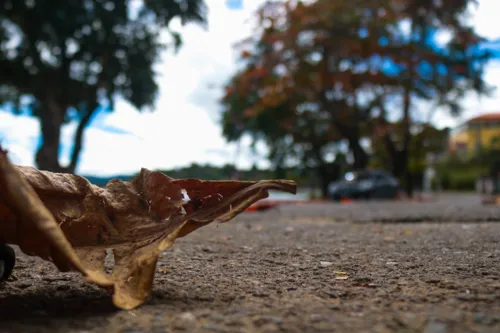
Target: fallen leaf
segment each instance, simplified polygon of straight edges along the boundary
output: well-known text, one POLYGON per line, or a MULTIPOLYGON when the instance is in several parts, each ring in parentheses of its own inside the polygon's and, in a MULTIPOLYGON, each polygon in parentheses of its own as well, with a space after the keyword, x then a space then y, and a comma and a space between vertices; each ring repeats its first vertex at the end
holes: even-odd
POLYGON ((246 246, 242 246, 242 250, 245 252, 249 252, 253 249, 250 247, 246 246))
POLYGON ((398 231, 397 234, 400 235, 413 235, 414 233, 414 231, 412 230, 404 229, 406 230, 398 231))
POLYGON ((385 236, 384 241, 395 241, 395 238, 393 237, 386 237, 385 236))
POLYGON ((133 181, 110 180, 104 189, 93 185, 86 179, 77 175, 46 172, 30 167, 13 166, 9 161, 6 152, 0 149, 0 243, 17 244, 24 253, 53 262, 60 271, 79 271, 91 282, 113 292, 113 303, 121 309, 132 309, 142 304, 150 294, 158 258, 161 252, 173 245, 176 238, 182 237, 214 221, 227 222, 257 201, 267 197, 269 188, 296 194, 295 182, 285 180, 244 182, 236 181, 203 181, 195 179, 173 179, 159 172, 143 169, 133 181), (111 273, 106 273, 105 260, 112 265, 111 273))
POLYGON ((341 271, 336 271, 334 272, 336 276, 335 275, 335 280, 347 280, 348 278, 347 272, 341 271))
POLYGON ((165 267, 161 267, 160 270, 163 274, 166 274, 167 272, 167 268, 165 267))

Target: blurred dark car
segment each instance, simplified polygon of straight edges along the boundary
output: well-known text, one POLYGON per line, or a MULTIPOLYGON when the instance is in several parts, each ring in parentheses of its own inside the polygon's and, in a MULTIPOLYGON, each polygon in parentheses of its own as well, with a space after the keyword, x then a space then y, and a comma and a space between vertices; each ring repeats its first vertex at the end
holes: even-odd
POLYGON ((380 170, 359 170, 361 171, 350 172, 346 173, 344 179, 331 183, 328 188, 328 192, 329 198, 337 201, 343 198, 362 199, 393 199, 397 197, 399 190, 399 181, 387 172, 380 170))

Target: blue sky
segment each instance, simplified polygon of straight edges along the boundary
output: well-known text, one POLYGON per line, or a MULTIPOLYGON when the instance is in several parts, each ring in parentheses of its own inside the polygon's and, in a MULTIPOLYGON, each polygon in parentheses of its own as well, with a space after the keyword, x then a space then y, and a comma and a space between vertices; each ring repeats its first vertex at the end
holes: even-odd
MULTIPOLYGON (((135 173, 142 167, 153 169, 179 167, 195 162, 216 164, 235 163, 241 167, 250 167, 255 161, 261 166, 267 165, 261 156, 251 154, 248 141, 243 141, 239 147, 235 144, 227 144, 223 138, 217 122, 220 110, 217 100, 221 97, 223 84, 236 69, 237 54, 232 50, 234 43, 250 35, 252 31, 252 24, 247 20, 264 0, 206 0, 209 7, 209 26, 207 30, 193 24, 180 28, 180 22, 176 21, 173 27, 182 32, 185 43, 177 55, 167 52, 158 66, 160 93, 154 112, 139 113, 130 105, 122 101, 116 102, 116 111, 112 113, 101 113, 95 118, 84 139, 84 147, 76 173, 106 176, 121 174, 135 173)), ((13 163, 34 166, 34 153, 38 144, 39 126, 35 119, 24 116, 16 116, 0 110, 0 140, 9 150, 13 163)), ((465 111, 461 118, 453 119, 442 113, 435 113, 434 122, 440 126, 452 126, 470 117, 487 112, 500 111, 500 90, 491 97, 479 100, 471 95, 465 100, 465 111)), ((496 29, 500 4, 499 0, 479 0, 479 6, 472 19, 478 32, 488 38, 500 39, 500 28, 496 29)), ((65 163, 68 159, 69 143, 77 124, 71 123, 63 128, 63 151, 61 159, 65 163)), ((500 86, 500 62, 496 61, 487 66, 486 80, 494 86, 500 86)), ((259 146, 260 155, 264 155, 265 147, 259 146)))

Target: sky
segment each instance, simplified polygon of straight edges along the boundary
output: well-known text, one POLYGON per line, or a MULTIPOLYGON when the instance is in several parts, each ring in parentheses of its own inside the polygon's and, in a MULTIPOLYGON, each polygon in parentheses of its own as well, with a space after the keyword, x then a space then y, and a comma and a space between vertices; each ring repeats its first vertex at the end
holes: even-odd
MULTIPOLYGON (((260 147, 256 155, 251 152, 248 141, 228 144, 222 136, 218 122, 221 110, 217 100, 222 96, 223 86, 237 67, 237 54, 233 47, 235 43, 251 35, 253 26, 248 20, 264 0, 206 0, 209 9, 207 29, 192 24, 181 27, 179 22, 175 21, 172 27, 181 32, 184 44, 178 53, 166 52, 157 67, 160 74, 158 81, 160 88, 159 96, 153 112, 147 111, 140 113, 125 101, 118 101, 114 113, 100 113, 87 130, 84 139, 84 146, 76 173, 85 175, 108 176, 137 173, 142 167, 152 169, 166 169, 184 166, 194 163, 221 165, 231 162, 242 168, 249 168, 255 163, 261 167, 268 166, 263 157, 266 147, 260 147)), ((8 150, 12 162, 19 165, 35 166, 34 157, 39 140, 39 125, 36 119, 25 116, 16 116, 0 109, 0 141, 8 150)), ((437 126, 454 126, 471 117, 488 112, 500 112, 500 88, 493 96, 479 100, 473 95, 466 97, 464 114, 459 118, 453 118, 438 112, 433 119, 437 126)), ((485 37, 493 39, 500 38, 500 29, 496 21, 500 10, 500 0, 479 0, 479 5, 472 18, 476 31, 485 37)), ((61 161, 64 165, 69 159, 70 142, 76 127, 75 122, 64 126, 62 136, 63 148, 61 161)), ((494 61, 488 65, 485 77, 492 86, 500 86, 500 61, 494 61)))

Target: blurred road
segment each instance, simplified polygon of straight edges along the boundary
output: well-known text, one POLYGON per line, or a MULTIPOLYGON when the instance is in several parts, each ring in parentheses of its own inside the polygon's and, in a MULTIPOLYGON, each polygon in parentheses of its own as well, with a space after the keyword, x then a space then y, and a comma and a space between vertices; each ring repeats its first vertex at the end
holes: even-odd
POLYGON ((299 217, 324 218, 339 221, 364 222, 425 222, 429 221, 438 222, 475 222, 500 221, 500 206, 492 205, 483 205, 481 201, 482 197, 477 194, 444 193, 436 195, 426 195, 427 200, 423 202, 399 201, 356 201, 345 204, 331 202, 325 203, 310 203, 302 205, 286 205, 268 213, 268 215, 288 217, 299 217))

